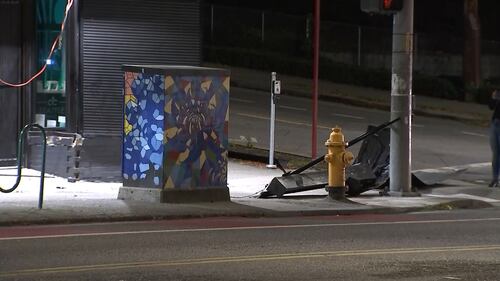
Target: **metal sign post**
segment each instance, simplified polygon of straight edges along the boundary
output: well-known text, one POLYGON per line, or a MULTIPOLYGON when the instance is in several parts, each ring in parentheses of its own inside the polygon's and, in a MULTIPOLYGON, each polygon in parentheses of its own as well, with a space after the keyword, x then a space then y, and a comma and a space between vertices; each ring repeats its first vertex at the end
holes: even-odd
POLYGON ((277 80, 277 76, 276 72, 271 72, 271 102, 270 125, 270 140, 269 145, 270 143, 269 154, 269 164, 265 167, 273 169, 278 168, 274 163, 274 153, 275 141, 274 137, 275 127, 275 105, 279 97, 281 90, 281 81, 277 80))

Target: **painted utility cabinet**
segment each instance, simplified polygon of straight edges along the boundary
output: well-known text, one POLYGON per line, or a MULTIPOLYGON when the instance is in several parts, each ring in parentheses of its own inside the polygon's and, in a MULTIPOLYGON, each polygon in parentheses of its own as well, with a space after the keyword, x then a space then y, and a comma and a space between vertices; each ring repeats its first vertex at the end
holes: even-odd
POLYGON ((124 121, 122 167, 123 185, 119 193, 119 199, 133 199, 164 202, 185 202, 229 200, 227 181, 229 94, 230 75, 228 70, 211 68, 180 66, 124 65, 124 121))

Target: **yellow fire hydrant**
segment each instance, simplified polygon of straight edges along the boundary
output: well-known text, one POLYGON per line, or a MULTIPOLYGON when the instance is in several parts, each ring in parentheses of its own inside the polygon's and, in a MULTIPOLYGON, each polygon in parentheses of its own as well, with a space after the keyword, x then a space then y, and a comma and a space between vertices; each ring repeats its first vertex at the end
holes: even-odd
POLYGON ((326 189, 329 193, 330 198, 338 200, 341 199, 345 199, 345 194, 346 190, 345 183, 345 168, 352 163, 354 157, 352 153, 346 150, 346 143, 341 128, 337 127, 333 128, 329 138, 325 144, 328 148, 328 152, 325 156, 325 161, 328 162, 328 185, 326 189))

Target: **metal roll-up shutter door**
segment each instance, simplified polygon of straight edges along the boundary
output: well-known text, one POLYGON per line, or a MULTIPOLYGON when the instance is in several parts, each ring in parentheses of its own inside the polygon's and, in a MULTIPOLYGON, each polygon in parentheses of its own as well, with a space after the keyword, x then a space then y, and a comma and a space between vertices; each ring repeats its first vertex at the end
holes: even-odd
POLYGON ((143 64, 200 65, 201 61, 200 0, 105 0, 82 0, 81 15, 82 87, 83 93, 83 132, 85 136, 102 135, 121 135, 123 130, 122 96, 123 78, 122 64, 143 64))

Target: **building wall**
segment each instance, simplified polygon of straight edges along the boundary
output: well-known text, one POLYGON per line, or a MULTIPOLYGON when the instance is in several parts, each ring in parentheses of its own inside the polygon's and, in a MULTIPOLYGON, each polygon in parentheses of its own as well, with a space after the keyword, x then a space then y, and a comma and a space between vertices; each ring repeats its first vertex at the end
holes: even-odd
MULTIPOLYGON (((4 32, 0 38, 0 78, 11 83, 18 83, 21 79, 21 50, 22 46, 21 35, 21 6, 19 1, 6 1, 0 0, 0 26, 9 27, 9 32, 4 32)), ((2 105, 0 127, 0 166, 7 165, 11 165, 16 162, 12 160, 16 157, 16 142, 19 131, 20 124, 19 115, 21 88, 14 88, 0 84, 0 104, 2 105)))
POLYGON ((201 64, 200 0, 114 0, 110 1, 92 0, 81 1, 80 13, 81 87, 81 105, 82 113, 79 126, 85 139, 82 150, 81 173, 82 177, 95 176, 103 171, 103 178, 121 177, 121 169, 123 121, 123 73, 121 66, 125 64, 186 65, 197 66, 201 64), (114 169, 96 169, 92 167, 114 167, 114 169))
MULTIPOLYGON (((79 0, 75 0, 74 10, 67 27, 67 42, 71 45, 68 49, 68 111, 70 124, 68 133, 79 133, 83 135, 83 144, 78 159, 78 167, 72 169, 73 163, 68 163, 70 173, 62 173, 61 176, 74 176, 76 171, 80 178, 102 180, 121 180, 122 139, 123 129, 123 64, 150 64, 199 66, 201 62, 201 39, 200 0, 79 0)), ((62 146, 58 152, 53 152, 49 158, 64 159, 68 150, 62 146)), ((39 156, 34 148, 33 160, 39 156)), ((35 160, 33 167, 38 167, 35 160)))
POLYGON ((175 0, 115 0, 111 1, 93 0, 86 0, 81 2, 81 50, 83 111, 82 126, 82 132, 84 136, 121 136, 123 125, 121 95, 122 97, 123 73, 120 67, 124 64, 186 65, 197 66, 201 65, 201 45, 200 4, 199 0, 189 0, 185 1, 175 0))

